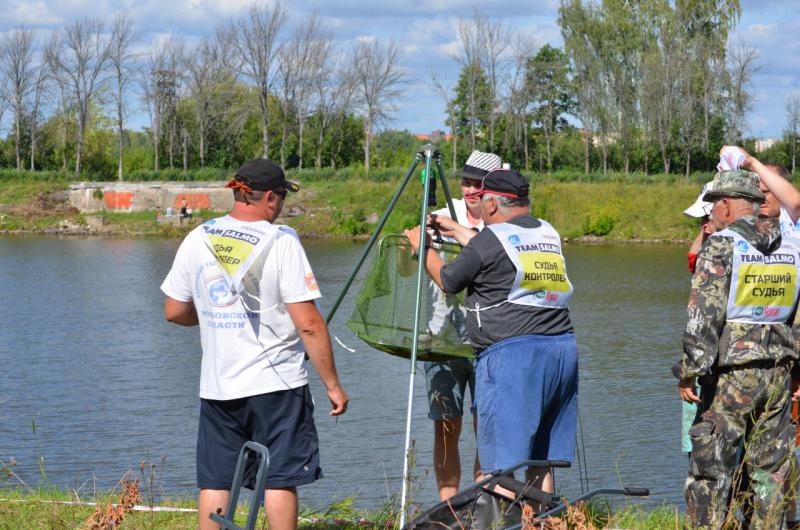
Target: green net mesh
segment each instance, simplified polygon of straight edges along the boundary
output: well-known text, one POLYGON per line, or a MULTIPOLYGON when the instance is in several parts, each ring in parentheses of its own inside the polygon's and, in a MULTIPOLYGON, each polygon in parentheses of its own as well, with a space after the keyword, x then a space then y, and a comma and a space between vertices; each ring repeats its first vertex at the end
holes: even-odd
MULTIPOLYGON (((401 357, 410 358, 412 348, 416 286, 417 259, 411 255, 408 239, 401 235, 387 235, 381 239, 376 256, 358 294, 355 309, 347 325, 358 337, 374 348, 401 357)), ((467 341, 466 328, 466 311, 463 307, 463 295, 445 295, 426 275, 423 279, 419 332, 418 359, 425 361, 444 361, 456 358, 472 358, 475 354, 467 341)), ((452 261, 461 249, 456 243, 442 243, 440 254, 446 263, 452 261)))

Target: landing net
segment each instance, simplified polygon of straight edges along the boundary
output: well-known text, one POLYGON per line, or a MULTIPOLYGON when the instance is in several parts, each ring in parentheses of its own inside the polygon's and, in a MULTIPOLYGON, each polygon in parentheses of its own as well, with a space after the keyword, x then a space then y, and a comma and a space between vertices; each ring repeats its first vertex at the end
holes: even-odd
MULTIPOLYGON (((402 235, 387 235, 380 240, 377 254, 357 296, 355 309, 347 324, 354 334, 372 347, 393 355, 409 358, 412 350, 416 286, 417 258, 412 256, 408 239, 402 235)), ((418 359, 425 361, 444 361, 456 358, 474 358, 473 348, 468 344, 466 332, 466 311, 463 307, 463 295, 445 295, 426 274, 423 283, 419 329, 418 359)), ((439 253, 446 263, 451 262, 461 249, 456 243, 442 243, 439 253)))

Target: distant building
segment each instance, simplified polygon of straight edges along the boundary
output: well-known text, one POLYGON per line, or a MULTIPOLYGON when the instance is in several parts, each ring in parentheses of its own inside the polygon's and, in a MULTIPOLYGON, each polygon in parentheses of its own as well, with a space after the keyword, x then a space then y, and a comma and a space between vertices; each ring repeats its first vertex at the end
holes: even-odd
POLYGON ((441 130, 435 130, 428 134, 420 133, 414 135, 417 140, 424 141, 428 141, 434 143, 438 142, 442 139, 449 141, 452 139, 452 134, 446 133, 441 130))
POLYGON ((775 145, 779 140, 772 138, 768 138, 764 139, 759 139, 755 141, 755 152, 758 153, 763 152, 769 149, 775 145))

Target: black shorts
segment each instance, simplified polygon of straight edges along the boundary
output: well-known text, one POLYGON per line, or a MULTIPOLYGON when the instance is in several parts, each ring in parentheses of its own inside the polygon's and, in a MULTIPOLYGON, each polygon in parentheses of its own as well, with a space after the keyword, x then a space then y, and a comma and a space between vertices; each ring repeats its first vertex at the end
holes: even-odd
MULTIPOLYGON (((309 389, 306 385, 298 388, 224 401, 201 399, 201 405, 196 455, 197 485, 201 489, 230 490, 239 453, 245 442, 251 440, 268 447, 270 460, 267 472, 267 488, 283 488, 312 483, 321 477, 317 433, 313 420, 313 403, 309 389)), ((245 487, 254 488, 257 469, 255 458, 248 464, 244 483, 245 487)))

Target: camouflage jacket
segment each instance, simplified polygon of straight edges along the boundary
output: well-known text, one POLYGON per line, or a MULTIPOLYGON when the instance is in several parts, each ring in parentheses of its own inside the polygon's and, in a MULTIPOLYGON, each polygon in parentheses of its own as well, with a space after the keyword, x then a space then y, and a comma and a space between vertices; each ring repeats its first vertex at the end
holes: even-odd
MULTIPOLYGON (((733 239, 729 237, 711 237, 704 244, 697 256, 696 272, 693 277, 687 310, 689 318, 684 335, 683 344, 684 353, 679 363, 673 367, 673 374, 681 380, 710 374, 717 368, 743 365, 756 361, 780 361, 788 358, 797 360, 797 314, 792 324, 755 324, 725 321, 730 287, 733 255, 733 239)), ((782 243, 778 219, 757 219, 751 216, 746 216, 731 223, 728 228, 738 233, 764 254, 773 253, 782 243)))

